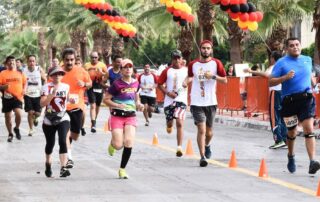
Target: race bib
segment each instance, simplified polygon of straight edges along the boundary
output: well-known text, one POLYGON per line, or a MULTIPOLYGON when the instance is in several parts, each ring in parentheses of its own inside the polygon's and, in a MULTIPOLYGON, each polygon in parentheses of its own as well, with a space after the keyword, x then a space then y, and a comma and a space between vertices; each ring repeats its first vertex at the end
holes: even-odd
POLYGON ((27 89, 27 94, 26 92, 27 95, 32 97, 33 96, 39 97, 40 95, 40 90, 38 88, 34 88, 30 87, 27 89))
POLYGON ((102 93, 102 89, 93 89, 93 92, 98 93, 102 93))
POLYGON ((78 104, 79 102, 79 95, 77 94, 69 94, 69 103, 74 104, 78 104))
POLYGON ((285 124, 287 128, 293 127, 297 125, 298 125, 298 119, 297 115, 293 115, 295 116, 287 117, 283 117, 285 124))

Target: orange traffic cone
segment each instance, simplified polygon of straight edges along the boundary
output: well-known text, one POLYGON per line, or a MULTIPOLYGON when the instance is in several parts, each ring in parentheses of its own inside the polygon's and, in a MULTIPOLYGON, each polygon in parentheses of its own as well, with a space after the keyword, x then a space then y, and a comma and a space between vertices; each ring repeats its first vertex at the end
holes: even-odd
POLYGON ((105 121, 104 130, 106 132, 112 131, 110 129, 109 119, 106 123, 105 121))
POLYGON ((157 146, 159 144, 158 137, 157 133, 155 133, 153 137, 152 145, 157 146))
POLYGON ((237 163, 236 156, 234 149, 233 148, 231 155, 231 157, 229 163, 229 168, 236 168, 237 167, 237 163))
POLYGON ((318 197, 320 197, 320 181, 319 181, 316 195, 318 197))
POLYGON ((259 173, 259 177, 268 177, 266 164, 264 159, 261 160, 261 161, 259 173))
POLYGON ((191 139, 188 139, 186 150, 185 154, 189 156, 190 156, 194 155, 193 146, 192 148, 192 143, 191 139))

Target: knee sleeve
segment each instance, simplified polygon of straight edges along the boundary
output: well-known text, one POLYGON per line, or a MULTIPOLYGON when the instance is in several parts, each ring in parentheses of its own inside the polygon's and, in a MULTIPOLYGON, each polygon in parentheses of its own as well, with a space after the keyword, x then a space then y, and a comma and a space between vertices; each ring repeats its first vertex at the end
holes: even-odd
POLYGON ((309 134, 304 134, 304 136, 307 140, 307 138, 311 138, 315 137, 315 133, 307 133, 309 134))

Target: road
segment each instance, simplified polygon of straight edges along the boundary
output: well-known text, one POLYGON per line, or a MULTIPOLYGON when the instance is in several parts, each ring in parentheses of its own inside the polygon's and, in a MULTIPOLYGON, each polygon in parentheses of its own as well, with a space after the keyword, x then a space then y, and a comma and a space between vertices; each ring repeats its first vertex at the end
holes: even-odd
MULTIPOLYGON (((200 168, 198 152, 196 141, 196 130, 189 113, 185 123, 185 133, 184 150, 187 139, 191 139, 195 155, 179 158, 175 156, 176 143, 175 132, 170 135, 165 133, 165 119, 163 114, 155 114, 151 120, 149 127, 145 127, 141 112, 138 116, 139 124, 132 156, 126 169, 131 179, 125 180, 118 179, 118 170, 122 152, 118 151, 112 158, 107 153, 107 148, 111 135, 103 131, 104 123, 108 116, 108 110, 104 107, 97 121, 99 129, 97 134, 91 134, 88 127, 86 128, 88 134, 73 144, 73 157, 76 165, 71 171, 71 177, 64 179, 59 178, 58 143, 53 152, 54 161, 53 166, 54 178, 49 179, 44 176, 44 156, 45 139, 39 125, 33 138, 27 136, 27 125, 25 113, 21 127, 22 141, 14 139, 13 143, 6 143, 7 134, 4 124, 3 113, 0 117, 0 127, 3 131, 0 136, 0 201, 77 201, 191 201, 291 201, 318 201, 316 194, 319 178, 319 174, 310 177, 307 172, 309 163, 305 149, 303 137, 297 138, 296 149, 297 172, 293 175, 286 170, 286 149, 271 150, 267 147, 273 143, 271 134, 267 131, 247 129, 214 124, 213 156, 207 168, 200 168), (269 177, 263 178, 258 177, 261 158, 265 159, 269 177), (236 152, 238 167, 233 169, 227 168, 232 149, 236 152), (159 146, 152 146, 152 140, 154 133, 158 133, 159 146)), ((91 122, 87 117, 87 123, 91 122)))

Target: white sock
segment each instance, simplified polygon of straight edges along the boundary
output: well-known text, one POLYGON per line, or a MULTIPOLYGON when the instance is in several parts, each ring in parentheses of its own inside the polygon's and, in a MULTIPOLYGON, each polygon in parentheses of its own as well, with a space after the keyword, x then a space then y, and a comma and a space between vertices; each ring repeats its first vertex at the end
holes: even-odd
POLYGON ((68 155, 68 159, 72 160, 72 158, 71 149, 69 149, 67 153, 68 155))
POLYGON ((178 148, 176 149, 178 149, 182 150, 182 146, 180 145, 176 147, 178 148))

